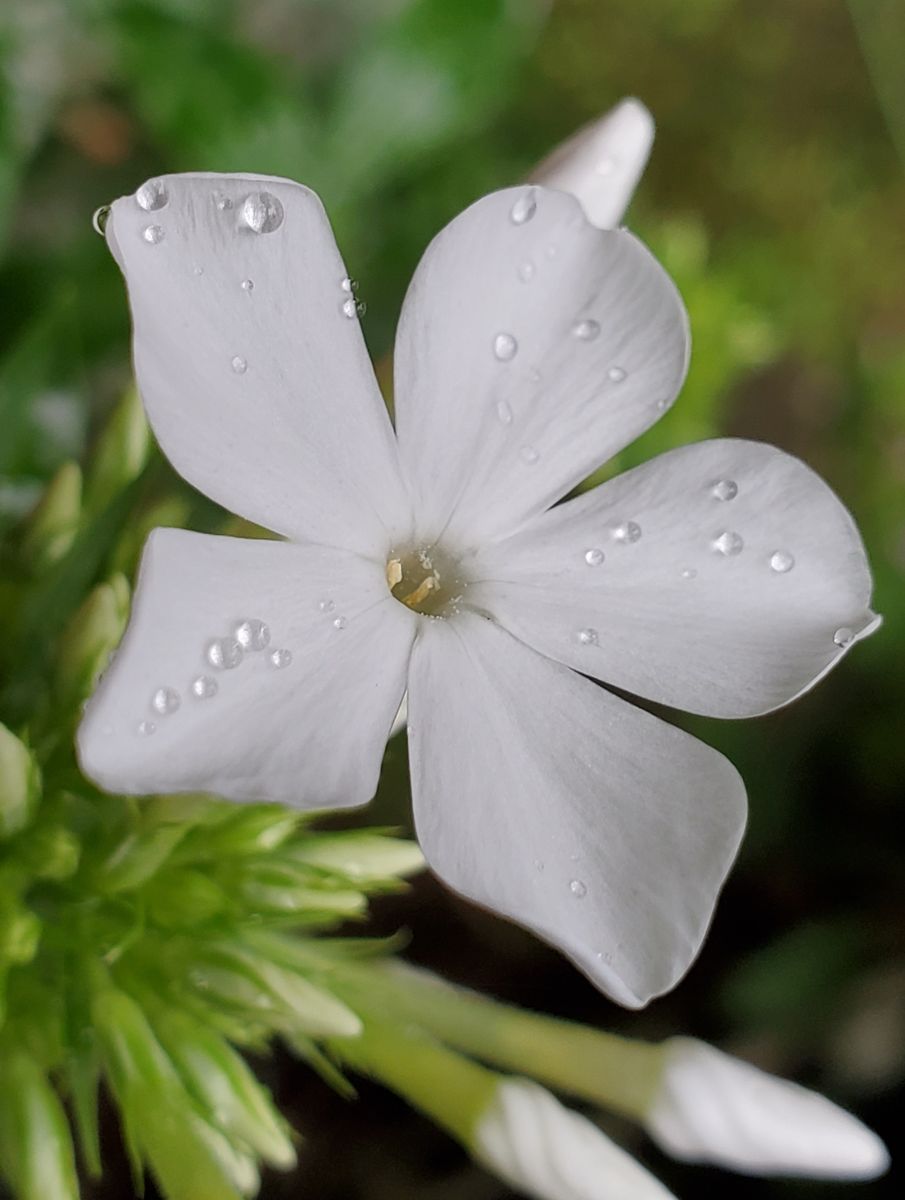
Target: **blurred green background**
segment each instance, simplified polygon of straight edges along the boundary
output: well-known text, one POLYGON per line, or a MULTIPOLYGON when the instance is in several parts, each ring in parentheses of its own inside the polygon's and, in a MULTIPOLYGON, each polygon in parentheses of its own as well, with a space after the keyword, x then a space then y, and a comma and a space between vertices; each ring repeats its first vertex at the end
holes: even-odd
MULTIPOLYGON (((93 435, 129 381, 127 308, 118 272, 91 224, 92 210, 156 173, 185 169, 287 174, 319 190, 368 310, 364 328, 376 358, 388 353, 405 284, 431 235, 479 194, 515 182, 571 130, 629 93, 643 98, 658 120, 658 144, 629 219, 676 277, 690 312, 696 352, 681 402, 618 463, 621 467, 682 442, 725 432, 768 440, 802 457, 829 480, 856 515, 869 549, 884 626, 812 694, 782 713, 750 723, 684 722, 731 757, 748 781, 751 829, 701 959, 678 990, 641 1015, 621 1013, 535 940, 456 901, 426 877, 409 896, 378 905, 375 931, 412 930, 410 956, 456 979, 527 1005, 647 1036, 693 1032, 825 1091, 872 1123, 894 1151, 901 1145, 905 1064, 905 848, 901 816, 905 765, 905 4, 892 0, 512 0, 166 0, 145 4, 100 0, 0 0, 0 538, 30 509, 60 462, 90 452, 93 435)), ((508 1194, 425 1122, 373 1086, 356 1106, 334 1096, 298 1066, 278 1059, 264 1069, 285 1111, 308 1138, 297 1175, 267 1178, 263 1198, 496 1200, 508 1194)), ((677 1193, 776 1198, 836 1194, 839 1186, 753 1181, 671 1163, 615 1122, 613 1128, 677 1193)), ((222 519, 160 464, 144 487, 139 512, 211 529, 222 519)), ((391 744, 377 806, 360 819, 408 824, 404 739, 391 744)), ((106 1136, 109 1173, 95 1197, 132 1194, 112 1120, 106 1136)), ((856 1188, 866 1198, 902 1195, 895 1171, 884 1180, 856 1188)))

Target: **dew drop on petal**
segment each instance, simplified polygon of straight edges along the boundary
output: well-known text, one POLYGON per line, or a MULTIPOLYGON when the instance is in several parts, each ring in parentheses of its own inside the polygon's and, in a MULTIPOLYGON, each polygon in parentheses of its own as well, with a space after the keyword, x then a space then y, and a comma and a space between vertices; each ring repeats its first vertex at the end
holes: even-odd
POLYGON ((204 269, 201 265, 196 265, 193 269, 193 274, 197 277, 201 277, 204 273, 204 269))
POLYGON ((191 689, 193 696, 199 699, 205 699, 212 698, 218 692, 218 684, 211 676, 199 675, 191 682, 191 689))
POLYGON ((697 577, 698 571, 693 568, 685 567, 681 572, 681 578, 688 580, 692 580, 697 577))
POLYGON ((523 282, 529 282, 535 277, 535 267, 533 262, 526 260, 518 267, 518 277, 523 282))
POLYGON ((239 374, 244 374, 247 370, 247 362, 242 356, 234 356, 231 360, 231 367, 234 373, 239 374))
POLYGON ((543 873, 545 866, 543 860, 539 859, 535 859, 533 864, 535 869, 538 873, 543 873))
POLYGON ((735 481, 728 479, 721 479, 712 486, 711 492, 715 499, 722 501, 730 501, 736 497, 738 493, 738 487, 735 481))
POLYGON ((613 528, 612 533, 613 538, 618 541, 625 544, 633 544, 639 541, 642 535, 642 530, 639 524, 633 521, 626 521, 613 528))
POLYGON ((346 277, 341 280, 341 289, 345 292, 351 294, 357 291, 358 285, 357 281, 350 277, 346 277))
POLYGON ((609 380, 614 383, 620 383, 624 381, 626 377, 626 371, 621 366, 614 366, 608 369, 607 375, 609 380))
POLYGON ((208 643, 205 654, 210 665, 220 670, 234 669, 239 666, 242 661, 244 654, 242 646, 233 638, 215 638, 208 643))
POLYGON ((727 557, 733 557, 739 555, 742 551, 744 547, 744 542, 741 536, 737 532, 731 531, 724 531, 713 541, 713 549, 718 553, 727 557))
POLYGON ((510 211, 510 219, 514 225, 523 225, 534 217, 537 207, 536 193, 534 188, 530 188, 517 198, 510 211))
POLYGON ((143 230, 142 235, 143 239, 149 244, 154 245, 159 244, 164 238, 165 234, 161 226, 157 225, 149 225, 143 230))
POLYGON ((846 648, 851 645, 854 639, 853 631, 848 627, 840 627, 835 631, 833 639, 836 646, 842 648, 846 648))
POLYGON ((508 425, 512 423, 513 415, 509 402, 504 399, 499 401, 496 405, 496 415, 501 424, 508 425))
POLYGON ((599 645, 599 636, 597 630, 593 628, 588 627, 577 631, 575 636, 578 643, 582 645, 595 646, 599 645))
POLYGON ((139 188, 135 196, 138 206, 145 211, 156 211, 166 206, 169 198, 167 188, 161 179, 154 179, 148 181, 139 188))
POLYGON ((92 227, 95 232, 104 237, 106 225, 110 215, 111 209, 111 205, 102 205, 96 209, 92 216, 92 227))
POLYGON ((585 319, 576 323, 572 328, 572 333, 575 338, 582 341, 591 341, 597 338, 600 332, 601 327, 597 321, 590 319, 585 319))
POLYGON ((143 736, 148 736, 152 735, 156 732, 157 726, 153 721, 143 720, 137 725, 137 732, 143 736))
POLYGON ((223 212, 231 210, 233 206, 233 202, 231 198, 222 192, 216 192, 212 195, 216 207, 219 211, 223 212))
POLYGON ((795 560, 793 555, 785 551, 777 551, 771 556, 770 565, 772 571, 779 574, 784 574, 792 570, 795 564, 795 560))
POLYGON ((182 703, 179 693, 171 687, 159 687, 153 694, 151 700, 151 706, 159 715, 168 715, 177 711, 182 703))
POLYGON ((274 232, 282 224, 284 217, 283 206, 277 197, 268 192, 256 192, 246 197, 242 207, 242 219, 249 229, 258 234, 274 232))
POLYGON ((268 657, 271 665, 276 669, 283 669, 289 666, 292 661, 292 653, 287 649, 283 648, 279 648, 272 651, 268 657))
POLYGON ((587 893, 587 886, 582 880, 574 879, 569 883, 569 890, 576 899, 583 899, 587 893))
POLYGON ((604 552, 598 548, 587 549, 584 555, 584 559, 587 565, 593 567, 601 565, 604 562, 605 556, 604 552))
POLYGON ((331 612, 335 609, 335 604, 333 600, 328 598, 324 598, 319 601, 317 606, 319 611, 326 614, 331 612))
POLYGON ((270 628, 261 619, 249 618, 243 620, 237 624, 234 630, 234 638, 245 651, 259 651, 265 649, 269 643, 271 638, 270 628))
POLYGON ((245 292, 250 293, 254 288, 254 282, 250 278, 246 278, 241 281, 241 287, 245 292))
POLYGON ((493 349, 494 355, 500 362, 507 362, 512 360, 515 356, 518 350, 518 344, 515 338, 510 334, 502 331, 495 336, 493 344, 493 349))
POLYGON ((343 616, 339 616, 334 619, 332 623, 334 628, 338 630, 341 630, 345 628, 347 624, 347 619, 343 616))
POLYGON ((357 320, 365 314, 367 307, 364 301, 355 298, 351 296, 343 302, 342 307, 343 315, 348 319, 353 320, 357 320))
POLYGON ((526 445, 521 447, 519 454, 521 459, 526 465, 533 466, 538 462, 540 456, 538 451, 534 446, 526 445))

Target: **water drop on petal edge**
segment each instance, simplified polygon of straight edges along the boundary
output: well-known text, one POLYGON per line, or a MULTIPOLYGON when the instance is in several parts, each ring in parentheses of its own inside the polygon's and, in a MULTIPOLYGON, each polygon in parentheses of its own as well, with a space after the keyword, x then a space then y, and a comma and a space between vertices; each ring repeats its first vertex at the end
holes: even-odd
POLYGON ((534 188, 530 188, 516 199, 510 211, 510 219, 514 225, 523 225, 532 219, 536 213, 537 205, 536 193, 534 188))
POLYGON ((139 188, 135 195, 137 205, 145 211, 153 211, 161 209, 167 205, 169 197, 165 184, 159 179, 153 179, 148 181, 139 188))
POLYGON ((854 639, 854 635, 852 629, 848 627, 840 627, 835 631, 833 639, 836 646, 842 648, 846 648, 851 645, 854 639))

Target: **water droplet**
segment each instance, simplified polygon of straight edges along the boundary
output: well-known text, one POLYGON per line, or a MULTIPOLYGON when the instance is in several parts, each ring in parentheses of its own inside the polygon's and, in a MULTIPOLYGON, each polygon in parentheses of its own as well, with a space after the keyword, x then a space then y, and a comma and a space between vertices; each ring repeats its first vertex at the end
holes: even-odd
POLYGON ((168 715, 177 711, 182 703, 179 693, 174 689, 169 687, 160 687, 152 694, 151 705, 155 712, 161 715, 168 715))
POLYGON ((111 212, 111 205, 102 205, 96 209, 92 216, 92 227, 95 232, 101 236, 104 236, 107 222, 111 212))
POLYGON ((688 580, 692 580, 696 578, 698 573, 696 569, 692 568, 684 568, 681 572, 681 578, 688 580))
POLYGON ((222 212, 231 210, 233 206, 233 200, 223 192, 214 192, 213 198, 216 208, 222 212))
POLYGON ((738 487, 735 481, 728 479, 721 479, 712 486, 711 492, 715 499, 722 501, 730 501, 736 497, 738 493, 738 487))
POLYGON ((357 291, 359 285, 357 281, 349 277, 345 277, 341 282, 341 287, 343 291, 351 294, 357 291))
POLYGON ((167 188, 161 179, 153 179, 148 181, 139 188, 135 195, 137 205, 145 211, 154 211, 164 208, 167 204, 169 198, 167 188))
POLYGON ((669 400, 665 398, 662 398, 656 401, 656 407, 658 411, 663 412, 669 407, 669 400))
POLYGON ((513 224, 520 225, 524 224, 532 219, 536 213, 537 205, 536 192, 534 188, 530 188, 517 198, 510 211, 510 219, 513 224))
POLYGON ((614 383, 620 383, 624 381, 626 377, 626 372, 621 366, 613 366, 608 370, 607 375, 609 380, 614 383))
POLYGON ((164 230, 158 225, 149 225, 143 230, 142 237, 148 244, 155 245, 160 243, 165 238, 164 230))
POLYGON ((618 541, 627 544, 632 544, 638 542, 642 535, 642 530, 639 524, 633 521, 626 521, 613 528, 612 533, 613 538, 618 541))
POLYGON ((600 332, 601 327, 597 321, 590 319, 586 319, 578 322, 572 327, 572 333, 575 338, 582 341, 591 341, 597 338, 600 332))
POLYGON ((793 555, 785 551, 776 551, 771 557, 770 564, 771 569, 776 573, 783 574, 788 572, 795 566, 795 560, 793 555))
POLYGON ((254 282, 250 278, 246 278, 241 281, 241 288, 249 294, 254 288, 254 282))
POLYGON ((587 895, 587 887, 585 883, 578 879, 574 879, 570 882, 569 887, 570 891, 575 898, 582 899, 587 895))
POLYGON ((244 374, 247 370, 247 362, 242 356, 234 356, 231 360, 231 369, 237 374, 244 374))
POLYGON ((502 332, 497 334, 494 339, 493 346, 493 351, 496 358, 502 362, 507 362, 512 360, 515 356, 518 350, 518 344, 515 338, 509 333, 502 332))
POLYGON ((153 721, 142 720, 137 727, 137 732, 143 736, 149 736, 155 734, 157 727, 153 721))
POLYGON ((242 661, 244 654, 242 646, 233 638, 216 638, 209 642, 205 652, 207 661, 214 667, 221 670, 226 670, 238 667, 242 661))
POLYGON ((196 277, 200 277, 204 274, 204 270, 202 266, 196 265, 193 269, 193 273, 196 277))
POLYGON ((597 646, 599 643, 599 636, 596 629, 588 627, 577 631, 576 635, 576 639, 580 645, 597 646))
POLYGON ((292 661, 292 654, 288 649, 280 648, 272 651, 269 656, 269 660, 272 666, 276 669, 283 669, 289 666, 292 661))
POLYGON ((496 405, 496 415, 501 424, 507 425, 511 424, 513 419, 513 414, 509 402, 504 399, 499 401, 496 405))
POLYGON ((249 195, 244 201, 242 209, 242 217, 246 225, 255 233, 267 233, 275 231, 282 223, 284 216, 284 211, 281 203, 273 194, 266 192, 260 192, 249 195))
POLYGON ((529 282, 534 278, 535 272, 535 267, 533 262, 529 261, 525 261, 518 267, 518 276, 521 281, 525 282, 529 282))
POLYGON ((320 612, 325 613, 329 613, 333 611, 335 607, 335 604, 333 600, 328 598, 324 598, 319 601, 317 606, 320 612))
POLYGON ((211 676, 201 675, 195 678, 191 684, 191 690, 193 695, 198 699, 205 699, 213 697, 218 692, 218 684, 211 676))
POLYGON ((243 620, 237 624, 234 630, 235 639, 245 651, 259 651, 265 649, 270 641, 271 635, 269 627, 262 620, 251 618, 243 620))
POLYGON ((522 461, 527 465, 535 465, 539 460, 540 455, 536 448, 530 445, 526 445, 521 447, 519 454, 522 461))
POLYGON ((349 320, 356 320, 363 316, 366 312, 366 305, 364 301, 349 297, 342 305, 342 312, 349 320))
POLYGON ((846 648, 851 645, 854 639, 854 633, 849 627, 840 627, 835 632, 833 638, 835 645, 841 648, 846 648))
POLYGON ((593 548, 586 551, 584 557, 586 564, 593 567, 601 565, 605 559, 605 554, 600 548, 593 548))
POLYGON ((713 541, 713 549, 717 552, 727 557, 733 557, 739 555, 742 551, 744 547, 744 542, 741 536, 737 533, 733 531, 725 531, 713 541))
POLYGON ((545 865, 543 861, 539 859, 535 859, 533 864, 536 871, 540 873, 544 871, 545 865))
POLYGON ((334 619, 332 623, 334 628, 338 630, 341 630, 345 628, 347 624, 347 619, 343 616, 339 616, 334 619))

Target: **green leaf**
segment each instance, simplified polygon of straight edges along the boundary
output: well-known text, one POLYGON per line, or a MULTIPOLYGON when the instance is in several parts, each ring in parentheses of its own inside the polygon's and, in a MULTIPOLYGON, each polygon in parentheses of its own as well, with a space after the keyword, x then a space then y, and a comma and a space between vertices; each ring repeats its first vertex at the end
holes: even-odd
POLYGON ((26 1052, 4 1045, 0 1051, 0 1166, 20 1200, 78 1200, 79 1193, 71 1138, 65 1113, 53 1089, 35 1060, 26 1052))

